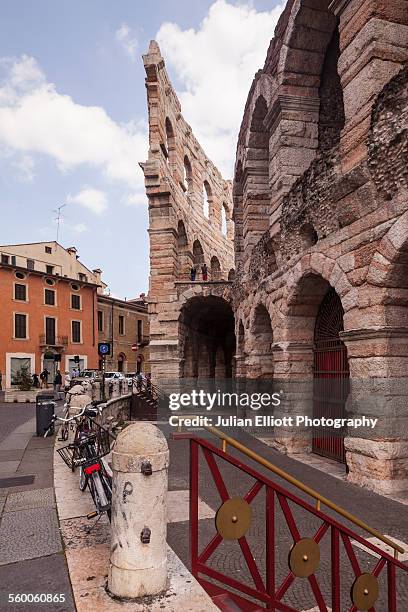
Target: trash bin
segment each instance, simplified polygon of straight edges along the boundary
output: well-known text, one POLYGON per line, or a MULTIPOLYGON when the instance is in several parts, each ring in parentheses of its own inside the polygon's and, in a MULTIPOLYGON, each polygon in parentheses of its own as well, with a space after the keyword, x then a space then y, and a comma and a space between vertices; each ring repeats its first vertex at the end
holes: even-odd
MULTIPOLYGON (((55 413, 56 403, 52 401, 49 395, 38 395, 36 399, 36 436, 43 436, 49 427, 53 416, 55 413)), ((49 431, 49 435, 54 435, 54 422, 49 431)))

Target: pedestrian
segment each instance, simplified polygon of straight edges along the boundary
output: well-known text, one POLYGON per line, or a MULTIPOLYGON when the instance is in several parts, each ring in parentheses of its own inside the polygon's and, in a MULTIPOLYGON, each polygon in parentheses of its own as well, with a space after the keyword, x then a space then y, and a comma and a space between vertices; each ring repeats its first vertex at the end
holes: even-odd
POLYGON ((64 381, 64 385, 65 391, 68 391, 70 388, 71 377, 69 371, 65 371, 64 381))
POLYGON ((0 392, 2 389, 2 373, 0 369, 0 392))
POLYGON ((208 279, 208 269, 206 264, 204 262, 201 268, 202 275, 202 279, 203 281, 207 281, 208 279))
POLYGON ((34 389, 35 388, 39 388, 40 384, 38 375, 35 372, 32 376, 34 389))
POLYGON ((193 266, 190 270, 190 277, 191 281, 195 281, 196 279, 196 268, 193 266))
POLYGON ((148 373, 146 375, 146 389, 148 393, 151 393, 152 389, 151 375, 152 374, 148 373))
POLYGON ((72 374, 72 378, 76 378, 78 376, 78 372, 76 368, 73 368, 72 374))
POLYGON ((48 388, 48 383, 49 371, 45 368, 44 368, 40 375, 41 384, 41 388, 48 388))
POLYGON ((142 386, 143 378, 141 373, 139 371, 136 376, 136 387, 138 392, 140 392, 142 390, 142 386))
POLYGON ((58 395, 60 392, 60 391, 62 383, 62 376, 60 370, 57 370, 56 373, 54 380, 54 390, 58 395))

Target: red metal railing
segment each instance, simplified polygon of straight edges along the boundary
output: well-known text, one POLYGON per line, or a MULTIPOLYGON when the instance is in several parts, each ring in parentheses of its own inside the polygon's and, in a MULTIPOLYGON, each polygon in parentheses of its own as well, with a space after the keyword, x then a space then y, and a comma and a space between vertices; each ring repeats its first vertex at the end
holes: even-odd
POLYGON ((190 552, 192 573, 212 596, 221 609, 256 610, 265 609, 286 612, 297 612, 317 605, 320 612, 355 612, 359 609, 367 609, 371 612, 397 612, 397 601, 401 606, 400 611, 408 609, 408 602, 401 603, 397 596, 396 571, 408 572, 408 567, 322 511, 285 489, 280 485, 228 453, 218 448, 206 440, 187 433, 177 433, 174 438, 188 438, 190 442, 190 552), (261 491, 265 490, 265 526, 266 548, 264 576, 253 555, 245 534, 237 540, 252 581, 249 583, 211 567, 208 562, 224 539, 216 529, 212 538, 203 549, 199 550, 199 479, 200 455, 205 460, 219 495, 222 505, 231 498, 219 466, 225 463, 252 478, 254 482, 243 498, 250 505, 261 491), (277 531, 277 509, 280 508, 294 545, 302 539, 302 525, 297 522, 291 507, 306 511, 321 522, 311 539, 319 544, 326 538, 330 551, 324 560, 330 567, 326 582, 331 581, 331 595, 324 597, 316 572, 305 578, 296 577, 288 565, 285 577, 279 579, 275 535, 277 531), (386 593, 380 591, 382 607, 356 608, 350 594, 354 580, 364 574, 351 542, 362 544, 379 558, 370 574, 378 579, 386 568, 387 580, 386 593), (308 580, 315 602, 311 607, 309 601, 299 609, 282 601, 295 580, 308 580), (348 564, 348 573, 344 571, 344 556, 348 564), (225 597, 236 606, 230 608, 225 597), (350 573, 355 577, 350 580, 350 573))

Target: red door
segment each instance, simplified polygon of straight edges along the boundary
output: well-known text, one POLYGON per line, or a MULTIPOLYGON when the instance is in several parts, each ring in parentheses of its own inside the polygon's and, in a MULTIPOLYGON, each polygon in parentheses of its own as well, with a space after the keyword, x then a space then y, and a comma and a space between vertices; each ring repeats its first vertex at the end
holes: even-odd
MULTIPOLYGON (((314 340, 314 383, 313 418, 324 418, 337 419, 346 417, 345 405, 349 389, 349 368, 346 347, 340 338, 339 334, 343 329, 343 317, 344 313, 340 299, 335 290, 330 288, 320 306, 316 321, 314 340)), ((344 440, 345 432, 344 428, 322 427, 313 429, 313 452, 340 462, 345 462, 344 440)))

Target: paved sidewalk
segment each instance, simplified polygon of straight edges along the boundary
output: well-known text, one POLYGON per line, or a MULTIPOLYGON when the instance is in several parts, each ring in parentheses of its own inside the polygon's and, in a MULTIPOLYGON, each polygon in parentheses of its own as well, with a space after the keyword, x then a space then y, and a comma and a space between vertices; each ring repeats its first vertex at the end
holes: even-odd
POLYGON ((0 445, 0 609, 9 612, 25 612, 35 606, 37 610, 55 612, 71 612, 75 610, 65 557, 63 552, 56 508, 53 484, 53 469, 54 437, 45 438, 35 437, 35 406, 28 404, 1 404, 0 409, 7 426, 6 435, 2 435, 0 445), (17 594, 46 595, 63 595, 64 602, 45 602, 37 604, 27 602, 11 603, 10 597, 17 594), (14 422, 19 424, 13 428, 9 426, 14 422))

